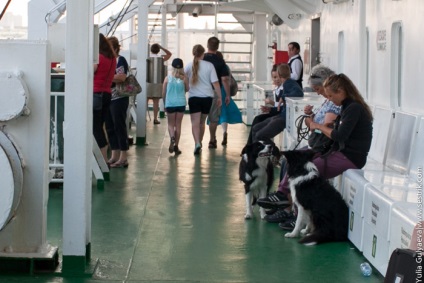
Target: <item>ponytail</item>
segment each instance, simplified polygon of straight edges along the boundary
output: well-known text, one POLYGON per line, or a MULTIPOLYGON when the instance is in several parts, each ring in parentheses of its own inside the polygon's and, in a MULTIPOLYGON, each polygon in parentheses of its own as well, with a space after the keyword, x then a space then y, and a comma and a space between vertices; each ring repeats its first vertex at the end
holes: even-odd
POLYGON ((198 44, 193 47, 192 53, 194 57, 193 61, 192 70, 192 75, 191 82, 193 85, 197 83, 198 79, 199 61, 202 55, 204 54, 205 50, 203 46, 198 44))

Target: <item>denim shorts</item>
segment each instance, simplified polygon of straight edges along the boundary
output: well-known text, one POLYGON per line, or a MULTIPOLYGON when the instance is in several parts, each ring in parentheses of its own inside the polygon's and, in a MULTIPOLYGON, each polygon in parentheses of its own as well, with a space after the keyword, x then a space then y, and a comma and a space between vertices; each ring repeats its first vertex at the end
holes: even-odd
POLYGON ((185 106, 177 106, 175 107, 166 107, 165 109, 167 113, 173 113, 178 112, 182 113, 180 112, 184 113, 186 108, 185 106))

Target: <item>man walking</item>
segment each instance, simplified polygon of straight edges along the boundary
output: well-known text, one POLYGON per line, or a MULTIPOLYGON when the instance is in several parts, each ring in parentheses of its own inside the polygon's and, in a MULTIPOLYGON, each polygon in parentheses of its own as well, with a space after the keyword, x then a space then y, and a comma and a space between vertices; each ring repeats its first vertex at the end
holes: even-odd
MULTIPOLYGON (((207 44, 207 53, 204 54, 204 60, 210 62, 214 65, 219 81, 220 87, 224 87, 226 93, 225 104, 228 105, 230 101, 230 76, 228 68, 226 66, 225 60, 221 58, 216 54, 218 50, 220 41, 217 37, 209 37, 207 44)), ((208 117, 210 122, 209 126, 210 136, 209 148, 217 148, 216 132, 219 120, 221 108, 217 106, 215 102, 216 98, 216 92, 215 97, 208 117)))

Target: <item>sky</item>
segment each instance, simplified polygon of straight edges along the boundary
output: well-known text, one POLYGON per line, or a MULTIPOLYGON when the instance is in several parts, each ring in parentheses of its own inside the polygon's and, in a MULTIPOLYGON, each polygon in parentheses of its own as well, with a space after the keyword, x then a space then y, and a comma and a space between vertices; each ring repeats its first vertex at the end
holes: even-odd
MULTIPOLYGON (((16 14, 22 15, 27 13, 27 8, 29 0, 12 0, 10 3, 8 8, 7 11, 16 14)), ((7 2, 7 0, 0 0, 0 5, 1 9, 3 9, 7 2)))
MULTIPOLYGON (((21 15, 23 19, 23 25, 27 27, 27 14, 28 4, 29 0, 12 0, 9 5, 7 11, 7 12, 12 13, 15 15, 21 15)), ((7 0, 0 0, 0 14, 4 8, 7 2, 7 0)))

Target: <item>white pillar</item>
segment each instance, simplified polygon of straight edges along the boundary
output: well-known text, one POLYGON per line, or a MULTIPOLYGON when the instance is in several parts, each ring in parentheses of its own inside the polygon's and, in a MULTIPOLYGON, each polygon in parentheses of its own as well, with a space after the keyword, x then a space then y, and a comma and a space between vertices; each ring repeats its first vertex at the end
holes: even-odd
POLYGON ((359 68, 357 68, 358 73, 359 81, 357 85, 360 92, 366 98, 367 90, 367 84, 366 86, 368 72, 367 71, 368 66, 367 57, 367 44, 366 21, 366 0, 361 0, 358 2, 359 8, 359 17, 358 34, 358 38, 357 42, 359 46, 359 52, 358 56, 359 62, 359 68))
POLYGON ((270 69, 267 68, 269 65, 263 62, 268 62, 268 57, 267 59, 268 54, 267 49, 268 51, 268 39, 266 15, 254 14, 254 28, 253 30, 254 34, 253 57, 254 66, 253 67, 254 73, 253 80, 260 81, 266 81, 268 77, 267 74, 270 73, 270 69))
MULTIPOLYGON (((167 4, 163 3, 162 6, 161 12, 162 14, 161 23, 162 27, 161 32, 161 45, 166 48, 169 49, 168 45, 167 36, 167 18, 166 20, 167 14, 167 4)), ((165 116, 164 107, 164 103, 162 98, 160 101, 160 112, 159 114, 161 118, 164 118, 165 116)), ((168 65, 168 61, 163 64, 168 65)), ((167 75, 166 73, 165 76, 167 75)))
POLYGON ((146 112, 147 104, 146 93, 147 85, 146 81, 147 77, 146 66, 146 62, 148 55, 147 47, 148 43, 147 39, 148 37, 148 13, 149 7, 155 0, 144 1, 142 0, 138 0, 138 34, 137 57, 137 79, 140 83, 142 87, 143 91, 137 97, 137 104, 136 113, 137 119, 136 126, 137 124, 136 135, 136 145, 144 145, 146 141, 146 112))
POLYGON ((91 168, 92 148, 92 118, 93 68, 93 18, 94 4, 93 0, 76 0, 67 2, 66 37, 66 48, 65 55, 66 67, 65 106, 64 139, 64 169, 63 230, 63 273, 83 273, 90 252, 91 230, 91 182, 92 172, 91 168))

